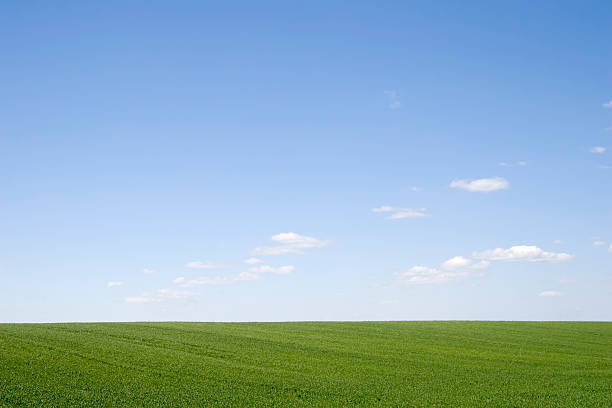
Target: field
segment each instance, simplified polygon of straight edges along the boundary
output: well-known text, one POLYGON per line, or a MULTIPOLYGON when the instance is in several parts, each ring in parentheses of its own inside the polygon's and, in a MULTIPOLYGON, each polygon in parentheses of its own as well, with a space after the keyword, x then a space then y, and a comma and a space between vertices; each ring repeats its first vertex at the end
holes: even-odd
POLYGON ((306 322, 302 323, 102 323, 80 324, 0 324, 0 406, 79 407, 108 406, 170 407, 177 406, 202 407, 290 406, 335 407, 612 407, 612 323, 498 322, 306 322))

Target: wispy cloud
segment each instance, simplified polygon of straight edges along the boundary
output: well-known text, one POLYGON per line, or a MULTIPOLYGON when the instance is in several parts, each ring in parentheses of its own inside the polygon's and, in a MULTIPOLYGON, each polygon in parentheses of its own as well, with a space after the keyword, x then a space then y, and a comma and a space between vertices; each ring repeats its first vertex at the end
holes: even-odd
POLYGON ((469 258, 462 256, 456 256, 449 259, 441 264, 441 268, 445 270, 452 270, 463 269, 468 268, 474 270, 479 270, 488 268, 490 265, 490 261, 483 260, 476 262, 469 258))
POLYGON ((143 274, 145 274, 149 275, 154 273, 154 270, 145 268, 142 270, 143 274))
POLYGON ((230 267, 230 265, 220 264, 208 261, 191 261, 186 264, 185 267, 193 269, 205 269, 210 270, 225 269, 230 267))
POLYGON ((408 218, 423 217, 427 216, 425 208, 402 208, 389 206, 384 206, 373 208, 372 211, 378 213, 392 213, 386 219, 401 219, 408 218))
POLYGON ((329 245, 329 241, 320 240, 312 237, 304 236, 291 232, 286 233, 282 233, 272 236, 271 239, 275 244, 271 246, 255 248, 251 253, 253 255, 272 255, 295 254, 302 254, 306 250, 316 248, 321 248, 329 245))
POLYGON ((543 297, 558 297, 563 295, 563 293, 558 291, 551 290, 548 290, 540 292, 538 296, 543 297))
POLYGON ((107 283, 107 287, 109 288, 116 287, 120 287, 124 285, 124 282, 122 281, 110 281, 107 283))
POLYGON ((255 267, 249 268, 249 272, 259 274, 264 273, 283 274, 281 275, 291 274, 295 272, 295 267, 291 265, 282 266, 278 267, 274 267, 267 265, 261 265, 255 267))
POLYGON ((157 303, 170 300, 174 300, 185 299, 193 297, 198 295, 197 293, 183 290, 172 289, 171 287, 166 289, 160 289, 148 292, 143 293, 138 296, 126 297, 124 302, 131 303, 157 303))
POLYGON ((262 280, 264 274, 286 275, 294 273, 296 268, 292 265, 288 265, 276 267, 265 265, 258 265, 252 267, 247 271, 242 272, 238 274, 200 277, 191 279, 187 279, 181 276, 174 279, 172 282, 181 287, 191 287, 203 285, 215 286, 236 284, 241 282, 262 280))
POLYGON ((522 167, 527 166, 527 162, 525 161, 518 161, 513 163, 503 162, 497 163, 502 167, 512 167, 517 166, 522 167))
POLYGON ((574 259, 574 256, 567 253, 560 252, 558 253, 545 251, 536 246, 530 245, 518 245, 506 249, 498 248, 473 253, 472 258, 490 261, 515 261, 538 262, 549 262, 553 263, 570 261, 574 259))
POLYGON ((472 180, 464 179, 459 180, 455 180, 450 183, 450 188, 456 188, 472 192, 491 192, 506 189, 510 186, 506 179, 499 177, 495 177, 493 178, 485 178, 472 180))
POLYGON ((604 102, 602 106, 605 108, 612 108, 612 100, 611 100, 607 102, 604 102))
POLYGON ((388 99, 388 107, 391 109, 397 109, 401 107, 401 103, 398 92, 394 90, 389 90, 384 92, 388 99))
POLYGON ((192 279, 185 279, 184 277, 180 277, 173 280, 173 282, 181 287, 193 287, 203 285, 215 286, 222 285, 228 285, 248 281, 255 281, 261 279, 261 275, 251 272, 242 272, 236 275, 205 277, 200 277, 192 279))
POLYGON ((592 243, 593 246, 596 247, 601 247, 605 245, 605 242, 601 240, 597 239, 595 239, 592 243))
POLYGON ((606 148, 602 146, 595 146, 589 149, 589 151, 590 153, 601 154, 605 152, 606 150, 606 148))
POLYGON ((246 259, 244 261, 245 264, 251 264, 249 265, 256 264, 263 262, 261 259, 253 257, 246 259))
POLYGON ((470 277, 483 276, 486 269, 495 261, 514 261, 537 262, 564 262, 573 259, 573 255, 562 253, 547 252, 535 246, 516 246, 506 249, 498 248, 480 252, 475 252, 470 256, 455 256, 445 261, 438 267, 433 268, 420 265, 414 266, 397 274, 399 278, 400 283, 407 284, 442 284, 456 282, 463 280, 470 277))
POLYGON ((430 268, 425 266, 417 265, 405 271, 398 273, 401 282, 405 284, 440 284, 453 282, 465 279, 470 274, 464 270, 447 271, 436 268, 430 268))
POLYGON ((563 241, 559 239, 557 239, 553 241, 553 243, 558 245, 563 243, 563 241))
POLYGON ((461 281, 473 276, 480 276, 484 275, 484 270, 488 268, 490 264, 488 261, 477 261, 461 256, 455 256, 442 263, 440 267, 432 268, 420 265, 414 266, 397 274, 401 284, 446 284, 461 281))

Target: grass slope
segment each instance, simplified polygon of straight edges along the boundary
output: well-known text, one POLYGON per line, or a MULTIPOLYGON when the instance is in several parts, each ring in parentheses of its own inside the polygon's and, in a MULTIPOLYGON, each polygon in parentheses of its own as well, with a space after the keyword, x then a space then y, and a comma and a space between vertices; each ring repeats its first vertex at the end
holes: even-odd
POLYGON ((112 323, 78 324, 0 324, 0 406, 137 406, 141 407, 204 406, 235 407, 256 406, 375 407, 612 407, 612 323, 460 322, 309 322, 305 323, 112 323))

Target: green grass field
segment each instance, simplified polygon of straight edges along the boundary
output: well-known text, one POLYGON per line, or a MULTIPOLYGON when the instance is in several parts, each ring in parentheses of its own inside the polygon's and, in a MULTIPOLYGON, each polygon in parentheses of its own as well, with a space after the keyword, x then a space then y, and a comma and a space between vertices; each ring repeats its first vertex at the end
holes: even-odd
POLYGON ((0 324, 0 406, 75 407, 108 406, 168 407, 177 406, 245 407, 250 406, 377 407, 612 407, 612 323, 534 322, 361 322, 309 323, 103 323, 81 324, 0 324))

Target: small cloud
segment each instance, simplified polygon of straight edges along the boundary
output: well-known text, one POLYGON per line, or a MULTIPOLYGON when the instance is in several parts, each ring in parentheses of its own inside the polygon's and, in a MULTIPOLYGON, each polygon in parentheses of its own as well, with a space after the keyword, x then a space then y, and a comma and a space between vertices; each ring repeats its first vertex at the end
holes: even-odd
POLYGON ((609 101, 602 104, 604 105, 601 105, 605 108, 612 108, 612 100, 609 101))
POLYGON ((553 241, 553 243, 558 245, 563 243, 563 241, 559 239, 557 239, 553 241))
POLYGON ((548 290, 540 292, 538 296, 543 297, 558 297, 563 295, 563 293, 561 292, 556 291, 552 290, 548 290))
POLYGON ((442 263, 441 266, 443 269, 450 270, 467 267, 467 266, 471 265, 472 261, 472 260, 462 256, 455 256, 442 263))
POLYGON ((397 109, 401 107, 401 103, 400 101, 398 92, 394 90, 389 90, 391 91, 386 91, 384 92, 388 99, 388 107, 391 109, 397 109))
POLYGON ((549 262, 553 263, 558 262, 566 262, 574 259, 574 256, 566 253, 559 253, 543 251, 541 248, 531 245, 521 245, 517 246, 514 246, 507 249, 499 248, 473 253, 472 258, 490 261, 516 261, 539 262, 549 262))
POLYGON ((221 269, 225 269, 230 267, 229 265, 219 264, 214 263, 209 261, 191 261, 186 264, 185 267, 193 269, 203 269, 212 270, 221 269))
POLYGON ((400 282, 404 284, 446 284, 460 281, 472 276, 483 276, 484 272, 476 272, 488 268, 490 264, 488 261, 483 261, 475 262, 471 259, 461 256, 455 256, 442 263, 439 268, 431 268, 420 265, 415 266, 405 271, 398 273, 400 282))
POLYGON ((470 277, 479 276, 485 276, 483 270, 488 269, 493 261, 516 261, 539 262, 562 262, 571 260, 575 256, 564 253, 547 252, 535 246, 523 246, 511 247, 507 249, 498 248, 480 252, 474 252, 471 257, 461 256, 455 256, 445 261, 437 268, 431 268, 426 266, 418 265, 397 274, 401 283, 408 284, 443 284, 460 281, 470 277))
POLYGON ((245 260, 244 261, 245 264, 257 264, 263 262, 261 259, 253 257, 252 257, 245 260))
POLYGON ((594 240, 592 244, 595 247, 601 247, 605 245, 605 242, 600 240, 594 240))
POLYGON ((413 186, 409 189, 412 189, 410 190, 414 192, 418 192, 422 191, 422 188, 415 186, 413 186))
POLYGON ((255 273, 259 274, 260 273, 286 274, 291 274, 295 272, 295 266, 289 265, 278 267, 273 267, 266 265, 261 265, 255 267, 249 268, 249 272, 255 273))
POLYGON ((606 150, 606 148, 601 146, 595 146, 591 148, 590 147, 589 152, 599 154, 604 153, 606 150))
POLYGON ((254 281, 262 279, 259 274, 251 272, 242 272, 236 275, 226 276, 205 277, 201 277, 193 279, 187 280, 183 278, 179 278, 175 279, 175 283, 182 287, 191 287, 203 285, 215 286, 222 285, 228 285, 246 281, 254 281))
POLYGON ((177 300, 190 298, 198 295, 197 293, 169 288, 167 289, 160 289, 153 291, 144 293, 138 296, 126 297, 125 300, 126 303, 157 303, 170 300, 177 300))
POLYGON ((455 188, 461 189, 472 192, 491 192, 506 189, 510 186, 506 179, 499 177, 495 177, 493 178, 487 178, 472 180, 455 180, 451 182, 450 187, 455 188))
POLYGON ((609 247, 609 252, 612 252, 612 243, 609 247))
POLYGON ((145 269, 142 270, 143 273, 149 275, 154 273, 154 270, 145 268, 145 269))
POLYGON ((107 287, 109 288, 116 287, 120 287, 124 285, 124 282, 120 281, 110 281, 107 283, 107 287))
POLYGON ((527 166, 527 162, 525 161, 519 161, 515 163, 502 162, 498 163, 499 166, 504 167, 512 167, 517 166, 522 167, 527 166))
POLYGON ((183 277, 179 277, 175 278, 172 282, 176 284, 180 284, 185 282, 185 278, 183 277))
POLYGON ((416 209, 410 208, 402 208, 387 206, 380 206, 382 207, 373 208, 372 211, 377 213, 388 212, 392 213, 386 219, 401 219, 408 218, 423 217, 427 216, 425 208, 420 208, 416 209))
POLYGON ((442 284, 454 282, 464 279, 470 274, 464 271, 445 271, 435 268, 430 268, 425 266, 417 265, 405 271, 398 273, 401 283, 413 285, 415 284, 419 285, 424 284, 442 284))
POLYGON ((321 248, 329 245, 329 241, 320 240, 312 237, 304 236, 291 232, 287 233, 282 233, 272 236, 271 239, 276 244, 272 246, 255 248, 251 253, 254 255, 272 255, 295 254, 303 254, 306 249, 321 248))

